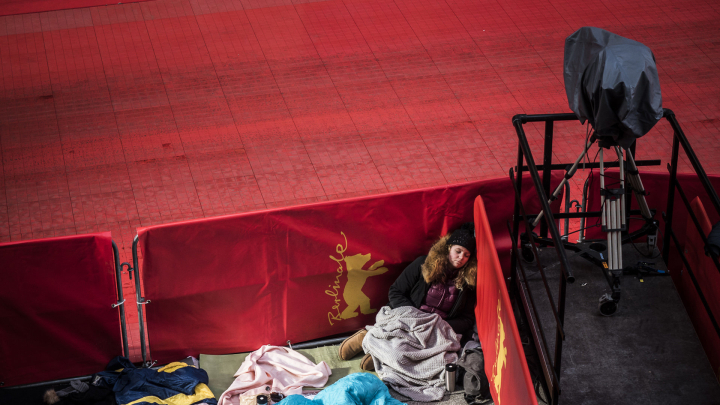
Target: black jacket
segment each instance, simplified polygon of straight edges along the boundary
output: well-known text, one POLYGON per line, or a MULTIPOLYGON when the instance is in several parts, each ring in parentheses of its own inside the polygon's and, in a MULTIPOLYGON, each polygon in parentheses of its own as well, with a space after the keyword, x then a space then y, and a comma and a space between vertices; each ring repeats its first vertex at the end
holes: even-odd
MULTIPOLYGON (((427 256, 420 256, 408 266, 405 269, 392 285, 389 290, 389 304, 392 309, 404 306, 412 306, 418 309, 423 304, 427 295, 430 285, 426 283, 422 274, 421 267, 427 256)), ((467 337, 472 333, 475 322, 475 316, 474 312, 476 301, 475 289, 468 286, 461 290, 455 303, 445 319, 455 332, 467 337)))

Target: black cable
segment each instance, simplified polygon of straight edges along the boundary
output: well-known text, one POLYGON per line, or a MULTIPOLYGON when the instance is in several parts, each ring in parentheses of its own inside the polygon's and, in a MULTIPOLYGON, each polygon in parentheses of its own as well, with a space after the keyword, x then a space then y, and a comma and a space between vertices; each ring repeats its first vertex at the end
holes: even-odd
MULTIPOLYGON (((652 252, 647 253, 647 254, 640 251, 635 244, 636 243, 632 243, 633 247, 635 248, 637 252, 646 258, 653 259, 657 258, 662 255, 660 250, 657 255, 653 256, 652 257, 652 252)), ((640 220, 647 221, 645 218, 641 217, 630 217, 629 215, 628 219, 640 220)), ((662 231, 659 227, 657 228, 658 232, 658 239, 661 238, 662 231)))

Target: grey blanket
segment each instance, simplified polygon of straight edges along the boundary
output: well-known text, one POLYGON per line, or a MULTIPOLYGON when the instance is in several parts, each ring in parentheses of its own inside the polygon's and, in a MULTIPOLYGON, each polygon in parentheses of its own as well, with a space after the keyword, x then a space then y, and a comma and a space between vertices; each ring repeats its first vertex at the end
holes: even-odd
POLYGON ((456 352, 460 350, 460 338, 445 321, 436 314, 430 314, 409 306, 392 309, 387 305, 378 312, 375 326, 367 326, 368 333, 365 337, 362 344, 364 351, 372 355, 376 372, 383 381, 399 393, 415 401, 427 402, 441 400, 445 394, 444 379, 444 365, 457 361, 458 357, 456 352))

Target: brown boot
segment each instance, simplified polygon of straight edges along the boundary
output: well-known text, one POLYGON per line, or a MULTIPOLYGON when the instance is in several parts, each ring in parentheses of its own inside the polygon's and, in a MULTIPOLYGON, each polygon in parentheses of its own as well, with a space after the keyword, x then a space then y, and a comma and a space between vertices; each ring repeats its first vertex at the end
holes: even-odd
POLYGON ((339 357, 343 360, 349 360, 351 359, 363 351, 362 346, 362 342, 364 338, 367 333, 367 330, 363 328, 342 342, 339 347, 339 357))
POLYGON ((374 366, 374 362, 372 356, 369 354, 365 354, 363 358, 361 360, 360 366, 362 370, 369 371, 373 371, 375 370, 374 366))

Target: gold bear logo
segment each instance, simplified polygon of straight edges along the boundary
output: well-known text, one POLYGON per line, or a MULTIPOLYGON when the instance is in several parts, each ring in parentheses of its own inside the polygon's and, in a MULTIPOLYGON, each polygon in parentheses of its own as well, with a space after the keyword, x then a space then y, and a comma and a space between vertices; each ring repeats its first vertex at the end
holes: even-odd
MULTIPOLYGON (((491 380, 495 388, 497 394, 496 403, 497 405, 501 404, 500 392, 502 379, 502 370, 506 364, 508 351, 505 345, 505 333, 501 315, 501 302, 498 298, 497 313, 497 331, 495 343, 496 353, 496 360, 493 366, 491 380)), ((498 291, 498 296, 500 296, 500 291, 498 291)))
POLYGON ((329 289, 324 292, 335 299, 332 307, 332 311, 328 312, 328 320, 331 326, 333 322, 356 317, 359 315, 357 311, 358 307, 361 314, 371 314, 378 311, 371 307, 370 298, 361 291, 369 277, 384 274, 389 270, 383 266, 385 260, 379 260, 372 264, 369 268, 365 269, 365 265, 371 260, 371 254, 358 254, 346 257, 344 253, 347 249, 347 238, 343 232, 341 233, 345 240, 345 245, 339 244, 336 247, 336 252, 340 257, 329 256, 338 265, 334 285, 328 285, 329 289), (341 301, 339 293, 341 278, 346 267, 347 271, 347 281, 342 292, 342 298, 344 299, 346 306, 342 312, 340 311, 341 301))
POLYGON ((362 288, 369 277, 383 274, 389 270, 385 267, 381 267, 384 263, 383 259, 372 264, 368 269, 362 269, 371 258, 371 254, 358 254, 350 257, 343 257, 347 267, 347 282, 344 289, 343 294, 347 306, 340 316, 343 320, 358 316, 356 310, 359 306, 361 314, 371 314, 378 311, 370 307, 370 298, 362 292, 362 288))

